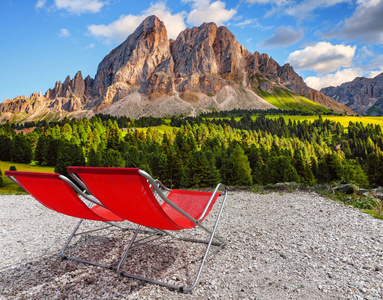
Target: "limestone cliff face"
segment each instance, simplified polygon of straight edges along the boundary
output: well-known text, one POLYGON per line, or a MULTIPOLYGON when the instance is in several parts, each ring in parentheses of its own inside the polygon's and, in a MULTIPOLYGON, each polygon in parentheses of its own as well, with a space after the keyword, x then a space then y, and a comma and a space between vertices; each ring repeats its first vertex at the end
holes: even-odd
MULTIPOLYGON (((164 73, 172 77, 172 60, 170 50, 170 43, 167 37, 167 32, 163 23, 156 16, 152 16, 145 19, 137 29, 128 37, 126 41, 116 48, 102 60, 98 67, 96 76, 94 81, 93 94, 102 98, 102 100, 99 105, 102 106, 98 110, 126 96, 131 91, 130 87, 144 84, 149 78, 153 76, 155 71, 164 73), (115 84, 125 83, 125 87, 119 86, 117 94, 115 84)), ((151 82, 155 84, 157 77, 152 77, 151 82)), ((148 92, 144 88, 143 92, 148 92)))
POLYGON ((62 84, 59 80, 53 88, 48 90, 45 95, 33 94, 29 97, 20 97, 0 103, 0 121, 16 113, 26 114, 29 121, 37 116, 41 118, 53 114, 58 118, 70 115, 91 115, 99 112, 117 115, 125 115, 135 118, 143 115, 166 116, 177 114, 195 115, 202 111, 215 110, 228 110, 236 108, 251 109, 277 108, 262 98, 266 95, 274 95, 282 90, 294 95, 300 95, 335 111, 353 113, 351 109, 334 101, 317 91, 310 89, 288 64, 281 66, 268 55, 256 52, 252 54, 236 41, 235 37, 225 26, 218 27, 213 23, 205 23, 198 27, 188 28, 181 32, 175 40, 169 40, 165 26, 156 16, 150 16, 119 46, 110 52, 99 64, 94 80, 88 76, 84 80, 80 71, 72 79, 68 76, 62 84))
POLYGON ((348 106, 357 112, 363 115, 383 115, 383 72, 374 78, 368 78, 360 77, 356 78, 351 82, 347 82, 337 87, 329 87, 321 89, 321 92, 339 102, 348 106))
POLYGON ((54 88, 47 91, 45 95, 46 99, 54 99, 59 97, 66 98, 76 97, 80 98, 84 97, 89 97, 91 94, 91 89, 93 84, 93 80, 88 76, 84 81, 81 71, 79 70, 71 81, 70 76, 67 76, 63 84, 61 81, 57 81, 54 88))

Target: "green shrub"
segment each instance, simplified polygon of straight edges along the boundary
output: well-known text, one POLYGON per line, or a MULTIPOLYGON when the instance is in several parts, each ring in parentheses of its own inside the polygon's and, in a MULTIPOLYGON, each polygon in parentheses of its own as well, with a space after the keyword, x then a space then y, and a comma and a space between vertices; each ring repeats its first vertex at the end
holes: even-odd
POLYGON ((0 187, 3 187, 3 181, 1 169, 0 170, 0 187))

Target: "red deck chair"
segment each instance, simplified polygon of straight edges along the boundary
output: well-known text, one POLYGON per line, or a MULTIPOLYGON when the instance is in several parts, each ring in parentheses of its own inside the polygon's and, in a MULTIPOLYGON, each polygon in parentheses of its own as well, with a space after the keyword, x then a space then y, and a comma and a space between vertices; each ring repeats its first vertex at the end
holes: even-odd
POLYGON ((218 184, 214 192, 201 192, 178 190, 171 190, 166 197, 160 187, 167 189, 148 174, 140 169, 126 168, 103 168, 81 167, 69 167, 68 171, 75 180, 81 180, 89 192, 94 196, 107 208, 120 217, 140 225, 128 246, 117 268, 117 272, 122 275, 184 291, 191 291, 198 283, 204 263, 209 254, 209 250, 212 244, 222 247, 227 243, 215 233, 227 196, 226 190, 222 184, 218 184), (175 238, 188 241, 205 243, 207 246, 194 282, 190 287, 183 287, 120 271, 127 258, 128 253, 134 243, 141 226, 152 228, 163 231, 175 238), (201 228, 211 236, 205 241, 179 237, 168 231, 178 231, 196 227, 201 228), (223 191, 221 205, 215 224, 211 230, 200 224, 209 213, 217 199, 222 194, 217 191, 221 188, 223 191), (161 205, 157 199, 158 198, 163 201, 161 205))
POLYGON ((115 269, 115 267, 110 266, 65 255, 65 251, 74 236, 90 232, 88 231, 77 233, 77 232, 84 219, 89 220, 106 222, 110 225, 116 226, 122 229, 128 229, 109 222, 114 221, 119 222, 125 220, 116 215, 109 210, 105 208, 98 202, 84 193, 71 181, 63 175, 46 173, 23 172, 15 171, 5 171, 5 175, 20 186, 42 204, 47 207, 53 210, 63 214, 81 219, 61 251, 61 257, 64 259, 69 259, 107 268, 115 269), (76 192, 95 204, 92 208, 89 208, 79 197, 76 192))

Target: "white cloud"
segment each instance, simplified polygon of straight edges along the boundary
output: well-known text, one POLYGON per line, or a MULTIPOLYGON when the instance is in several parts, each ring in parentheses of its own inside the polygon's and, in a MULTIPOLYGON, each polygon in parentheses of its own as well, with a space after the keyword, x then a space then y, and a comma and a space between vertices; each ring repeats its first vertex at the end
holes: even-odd
POLYGON ((67 30, 69 29, 63 28, 61 29, 60 30, 60 31, 58 35, 61 37, 68 37, 70 36, 70 32, 67 30))
POLYGON ((85 47, 81 49, 83 50, 94 49, 95 48, 95 44, 93 43, 90 44, 85 47))
POLYGON ((304 80, 308 86, 317 90, 319 90, 322 88, 332 86, 338 86, 342 84, 343 83, 354 80, 357 77, 363 76, 363 70, 359 68, 345 68, 347 69, 340 70, 336 72, 331 74, 327 74, 323 76, 316 77, 314 76, 308 77, 304 80))
POLYGON ((368 57, 373 57, 374 55, 374 53, 366 46, 362 46, 362 48, 358 51, 360 52, 359 55, 360 59, 364 60, 365 59, 368 57))
POLYGON ((383 72, 383 68, 382 66, 379 70, 375 70, 371 71, 370 72, 367 76, 369 78, 373 78, 379 75, 383 72))
POLYGON ((175 39, 181 31, 185 29, 186 25, 184 21, 185 16, 185 12, 175 13, 177 14, 172 14, 171 10, 167 7, 165 2, 158 2, 151 5, 144 13, 144 16, 155 15, 162 21, 163 21, 168 33, 168 37, 175 39))
POLYGON ((358 0, 357 3, 358 5, 355 10, 354 14, 343 22, 341 28, 338 32, 333 31, 328 34, 329 37, 338 37, 345 38, 351 40, 359 38, 361 41, 371 43, 383 43, 383 0, 358 0))
POLYGON ((290 54, 287 60, 295 69, 313 70, 320 73, 326 73, 335 71, 340 68, 345 67, 350 67, 355 54, 356 46, 334 45, 328 42, 319 42, 312 46, 308 46, 304 49, 295 51, 290 54))
POLYGON ((247 19, 241 22, 235 24, 233 25, 239 27, 243 28, 250 25, 251 27, 256 28, 263 28, 263 26, 258 22, 257 18, 253 18, 251 19, 247 19))
POLYGON ((187 17, 187 23, 194 25, 199 25, 205 22, 215 22, 218 26, 222 25, 226 22, 233 18, 233 16, 238 12, 234 9, 226 9, 226 3, 221 1, 215 1, 210 4, 210 0, 184 0, 183 2, 192 2, 192 9, 187 17))
POLYGON ((288 3, 290 1, 288 0, 245 0, 246 3, 251 4, 276 4, 278 6, 284 5, 288 3))
POLYGON ((96 13, 100 11, 102 7, 107 3, 102 1, 96 0, 54 0, 54 4, 57 9, 62 9, 67 11, 71 13, 79 15, 85 13, 96 13))
POLYGON ((45 6, 46 2, 46 0, 38 0, 36 4, 35 3, 35 8, 38 9, 43 8, 45 6))
POLYGON ((186 28, 184 20, 184 12, 173 14, 171 12, 164 2, 159 2, 155 3, 152 3, 150 7, 139 15, 131 15, 133 14, 119 16, 119 19, 107 25, 91 25, 87 27, 90 34, 98 38, 104 39, 106 43, 117 42, 121 42, 127 38, 141 23, 145 18, 151 15, 156 15, 165 24, 169 38, 176 38, 180 32, 186 28))
POLYGON ((288 26, 281 26, 277 28, 276 28, 272 36, 272 37, 269 38, 261 42, 262 47, 286 47, 294 44, 298 42, 303 38, 304 34, 302 30, 298 31, 296 31, 292 28, 288 26))

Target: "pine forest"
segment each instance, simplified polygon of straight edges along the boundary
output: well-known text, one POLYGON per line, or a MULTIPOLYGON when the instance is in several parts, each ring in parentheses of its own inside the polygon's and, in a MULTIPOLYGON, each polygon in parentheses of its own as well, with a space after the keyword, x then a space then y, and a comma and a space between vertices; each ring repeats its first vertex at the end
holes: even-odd
POLYGON ((271 119, 261 114, 254 118, 248 112, 240 118, 172 117, 167 130, 161 130, 159 126, 165 124, 165 119, 146 117, 134 120, 124 117, 115 117, 104 115, 97 115, 89 119, 65 119, 59 123, 24 124, 24 127, 36 126, 33 131, 23 134, 16 125, 8 123, 0 126, 0 161, 8 161, 28 164, 32 162, 41 166, 53 166, 56 173, 66 174, 67 166, 93 166, 141 168, 171 188, 197 188, 212 187, 218 182, 233 186, 249 186, 255 184, 265 185, 281 182, 297 182, 310 185, 316 183, 351 182, 360 186, 383 185, 383 153, 383 135, 380 125, 364 125, 360 122, 351 123, 346 129, 339 123, 320 118, 312 122, 306 121, 286 121, 282 117, 271 119))

